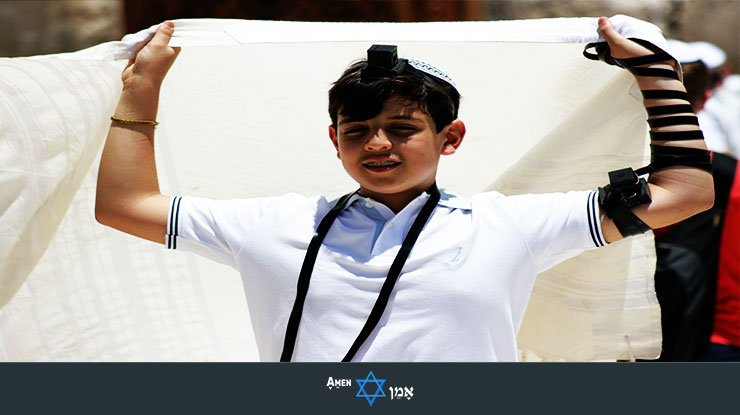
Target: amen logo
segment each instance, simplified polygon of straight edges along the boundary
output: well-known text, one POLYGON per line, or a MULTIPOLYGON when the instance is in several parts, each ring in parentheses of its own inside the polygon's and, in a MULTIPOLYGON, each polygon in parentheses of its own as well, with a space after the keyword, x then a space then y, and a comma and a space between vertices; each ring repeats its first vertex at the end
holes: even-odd
POLYGON ((365 379, 355 379, 359 386, 359 390, 356 397, 364 397, 372 408, 372 406, 376 398, 381 397, 386 397, 386 395, 382 388, 386 380, 387 379, 377 379, 371 370, 365 379), (374 390, 372 394, 367 393, 374 390))
MULTIPOLYGON (((410 401, 414 396, 414 386, 400 386, 388 384, 387 379, 378 379, 371 370, 364 379, 354 379, 359 388, 355 396, 361 398, 365 398, 369 405, 372 407, 378 397, 388 397, 390 401, 405 399, 410 401)), ((352 379, 346 378, 337 378, 329 376, 326 383, 327 390, 334 390, 351 388, 353 384, 352 379)))
POLYGON ((343 378, 335 379, 329 376, 326 387, 327 386, 331 391, 332 388, 336 388, 347 387, 351 386, 351 379, 341 379, 343 378))

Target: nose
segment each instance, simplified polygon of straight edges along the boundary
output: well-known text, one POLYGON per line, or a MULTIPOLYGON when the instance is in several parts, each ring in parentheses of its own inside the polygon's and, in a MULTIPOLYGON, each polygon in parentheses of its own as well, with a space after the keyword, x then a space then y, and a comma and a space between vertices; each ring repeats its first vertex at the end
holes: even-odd
POLYGON ((366 142, 364 147, 366 151, 382 151, 391 149, 392 145, 385 133, 382 129, 378 129, 366 142))

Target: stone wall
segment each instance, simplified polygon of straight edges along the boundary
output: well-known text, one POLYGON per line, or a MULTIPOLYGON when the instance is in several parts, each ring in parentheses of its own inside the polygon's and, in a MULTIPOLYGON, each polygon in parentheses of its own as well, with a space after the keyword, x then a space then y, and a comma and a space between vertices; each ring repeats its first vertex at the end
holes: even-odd
POLYGON ((553 17, 592 16, 624 14, 654 23, 660 27, 667 38, 674 38, 686 41, 703 40, 716 44, 727 52, 729 61, 733 64, 736 72, 740 71, 740 0, 487 0, 486 19, 492 20, 553 17))
POLYGON ((57 53, 79 50, 107 41, 120 39, 125 31, 123 18, 124 0, 0 0, 0 56, 10 57, 57 53))
POLYGON ((684 11, 684 23, 680 32, 676 34, 676 38, 683 40, 704 40, 715 44, 722 48, 728 55, 728 60, 733 66, 735 72, 740 74, 740 0, 693 0, 688 3, 684 11))

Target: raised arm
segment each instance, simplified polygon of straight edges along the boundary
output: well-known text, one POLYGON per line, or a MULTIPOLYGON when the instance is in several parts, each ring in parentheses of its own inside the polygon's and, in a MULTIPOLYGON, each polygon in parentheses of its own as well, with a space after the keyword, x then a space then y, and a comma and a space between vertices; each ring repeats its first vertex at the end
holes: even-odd
MULTIPOLYGON (((101 223, 133 235, 163 244, 166 231, 169 198, 160 193, 153 149, 154 126, 143 124, 126 124, 119 121, 112 121, 101 159, 98 177, 95 212, 96 219, 101 223)), ((122 75, 123 90, 114 116, 122 120, 151 121, 156 120, 159 94, 163 79, 179 53, 179 49, 167 46, 175 27, 172 22, 164 22, 158 29, 152 40, 140 50, 134 59, 130 60, 122 75)))
MULTIPOLYGON (((713 205, 714 193, 713 181, 711 173, 696 167, 682 166, 662 168, 650 174, 647 184, 652 202, 634 207, 631 211, 649 227, 654 229, 675 223, 708 209, 713 205)), ((680 80, 662 76, 648 76, 634 75, 641 91, 656 91, 647 94, 643 92, 644 104, 647 109, 651 123, 652 144, 660 146, 693 148, 706 150, 706 146, 698 133, 699 127, 691 123, 684 124, 685 120, 694 115, 684 98, 662 98, 666 96, 679 96, 675 93, 661 93, 660 90, 686 91, 683 84, 680 80), (649 110, 654 107, 684 105, 680 107, 669 107, 664 111, 649 110), (659 134, 667 132, 683 132, 674 136, 659 134), (667 118, 680 119, 684 119, 677 125, 667 118), (658 118, 664 118, 663 122, 653 122, 658 118)), ((601 17, 599 21, 599 31, 608 43, 613 58, 622 59, 650 55, 657 53, 620 35, 608 19, 601 17)), ((612 219, 602 212, 601 219, 604 236, 608 242, 613 242, 623 237, 612 219)), ((656 63, 635 65, 644 68, 656 68, 677 71, 673 61, 668 60, 656 63)))

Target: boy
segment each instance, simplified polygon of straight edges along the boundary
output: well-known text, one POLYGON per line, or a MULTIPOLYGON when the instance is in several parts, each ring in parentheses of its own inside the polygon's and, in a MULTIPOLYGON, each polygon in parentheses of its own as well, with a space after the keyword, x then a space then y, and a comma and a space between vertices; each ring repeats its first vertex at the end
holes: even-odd
MULTIPOLYGON (((465 125, 456 117, 460 98, 453 81, 435 68, 418 61, 389 61, 375 70, 375 59, 350 66, 330 91, 330 138, 345 169, 361 188, 333 203, 321 197, 307 198, 295 195, 247 200, 221 201, 163 196, 158 189, 152 144, 159 89, 179 50, 167 46, 174 27, 168 21, 123 72, 124 88, 101 160, 95 216, 102 223, 173 248, 191 250, 231 265, 240 270, 262 360, 451 361, 516 361, 516 335, 537 273, 583 250, 613 242, 629 234, 673 223, 712 205, 711 175, 700 169, 683 166, 665 168, 649 176, 652 201, 627 210, 618 199, 631 198, 604 189, 601 203, 595 192, 505 197, 495 192, 480 194, 467 201, 436 188, 435 180, 439 156, 454 154, 465 136, 465 125), (607 212, 600 214, 600 202, 607 212)), ((678 79, 638 75, 640 89, 653 91, 645 103, 650 107, 682 104, 682 100, 663 90, 684 91, 678 79)), ((598 23, 615 59, 654 54, 650 49, 620 36, 607 19, 598 23)), ((652 129, 661 143, 703 151, 703 142, 694 135, 675 137, 674 132, 699 130, 667 121, 663 120, 652 129)), ((675 73, 671 61, 631 64, 675 73)))

